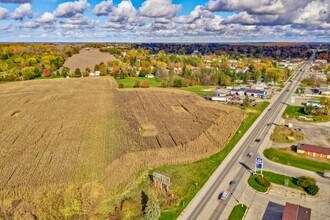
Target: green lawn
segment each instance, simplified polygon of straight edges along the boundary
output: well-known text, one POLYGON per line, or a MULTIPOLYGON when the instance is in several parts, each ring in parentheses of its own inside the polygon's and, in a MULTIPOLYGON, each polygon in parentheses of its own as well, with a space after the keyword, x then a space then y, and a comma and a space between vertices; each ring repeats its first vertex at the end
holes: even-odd
POLYGON ((307 115, 304 111, 304 107, 298 106, 292 106, 288 105, 286 109, 282 116, 283 118, 288 119, 292 119, 294 118, 300 121, 305 121, 298 118, 300 116, 310 117, 313 119, 310 121, 319 122, 325 122, 330 120, 330 116, 321 115, 323 116, 307 115))
MULTIPOLYGON (((267 171, 263 171, 263 175, 269 182, 281 185, 285 185, 285 180, 289 180, 288 185, 288 187, 300 189, 303 189, 296 184, 297 180, 296 178, 288 176, 275 173, 267 171)), ((256 177, 257 179, 258 175, 251 175, 248 180, 249 185, 254 189, 257 191, 261 192, 265 192, 269 189, 268 188, 259 184, 256 180, 256 177)))
MULTIPOLYGON (((238 130, 241 131, 236 133, 230 141, 222 151, 210 157, 210 158, 186 165, 177 165, 165 166, 152 170, 158 172, 165 173, 171 176, 171 183, 172 181, 171 192, 179 198, 175 205, 168 208, 162 211, 161 219, 176 219, 179 215, 200 189, 208 179, 210 176, 221 163, 228 154, 253 123, 257 119, 261 112, 256 113, 249 113, 248 117, 244 120, 238 130)), ((267 106, 266 104, 262 104, 263 107, 267 106)))
POLYGON ((215 93, 212 91, 203 91, 206 90, 212 89, 215 87, 207 86, 201 86, 200 85, 196 86, 184 87, 180 88, 180 90, 189 91, 194 93, 198 95, 212 95, 215 93))
POLYGON ((267 101, 265 101, 255 106, 248 107, 248 109, 250 109, 258 111, 263 111, 270 103, 267 101))
MULTIPOLYGON (((150 87, 161 87, 162 82, 156 78, 152 78, 136 77, 127 77, 123 79, 121 79, 117 78, 116 80, 118 85, 121 84, 125 85, 124 86, 124 88, 133 88, 135 83, 135 81, 140 81, 141 84, 145 80, 149 82, 150 87)), ((215 88, 211 86, 206 86, 199 85, 195 86, 186 87, 178 88, 173 88, 176 89, 192 92, 198 95, 212 95, 213 93, 213 91, 205 91, 203 90, 207 90, 215 88)))
POLYGON ((290 181, 289 182, 288 187, 302 189, 296 184, 297 180, 297 179, 293 177, 288 176, 275 173, 267 171, 263 171, 263 174, 264 176, 269 182, 281 185, 285 185, 285 181, 286 179, 290 181))
POLYGON ((233 209, 228 219, 229 220, 239 220, 243 219, 243 217, 245 213, 247 208, 246 205, 243 205, 243 207, 241 204, 237 205, 233 208, 233 209))
POLYGON ((286 152, 286 150, 280 149, 266 149, 264 152, 265 157, 275 162, 299 168, 316 172, 322 173, 328 170, 330 170, 330 162, 320 162, 316 160, 312 160, 305 158, 308 156, 296 154, 296 156, 293 155, 286 152))
POLYGON ((126 77, 125 79, 121 79, 117 78, 116 80, 118 85, 122 83, 123 85, 124 83, 124 88, 133 88, 135 83, 135 81, 140 81, 141 84, 144 81, 148 81, 151 88, 152 87, 161 87, 161 81, 159 81, 155 78, 136 77, 126 77))
POLYGON ((255 175, 251 175, 248 180, 248 184, 254 189, 257 191, 261 192, 265 192, 269 189, 268 188, 259 184, 256 180, 256 178, 259 176, 255 175))

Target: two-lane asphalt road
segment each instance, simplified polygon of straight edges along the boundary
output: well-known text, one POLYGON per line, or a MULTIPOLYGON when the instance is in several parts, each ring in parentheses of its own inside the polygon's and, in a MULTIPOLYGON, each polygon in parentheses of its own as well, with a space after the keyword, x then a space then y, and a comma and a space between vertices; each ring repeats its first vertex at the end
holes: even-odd
POLYGON ((315 51, 308 61, 300 68, 286 85, 278 96, 262 114, 252 126, 226 158, 191 202, 181 214, 179 219, 221 219, 221 216, 230 198, 224 201, 219 201, 219 194, 225 190, 229 191, 232 195, 243 176, 247 173, 249 168, 254 168, 255 157, 247 158, 247 154, 251 152, 256 155, 259 146, 265 139, 274 126, 273 126, 281 116, 286 106, 301 80, 304 74, 309 67, 315 56, 315 51), (236 184, 232 186, 228 185, 231 180, 235 180, 236 184), (260 142, 255 141, 260 138, 260 142))

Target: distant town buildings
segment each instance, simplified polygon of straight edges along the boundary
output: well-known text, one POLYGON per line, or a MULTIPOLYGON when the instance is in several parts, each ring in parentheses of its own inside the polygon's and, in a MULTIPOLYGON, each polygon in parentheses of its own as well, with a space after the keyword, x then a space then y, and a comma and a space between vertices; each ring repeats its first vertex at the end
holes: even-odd
POLYGON ((264 90, 254 89, 242 88, 238 88, 240 89, 232 89, 230 92, 231 96, 232 95, 247 96, 246 95, 255 97, 264 98, 266 96, 266 92, 264 90))

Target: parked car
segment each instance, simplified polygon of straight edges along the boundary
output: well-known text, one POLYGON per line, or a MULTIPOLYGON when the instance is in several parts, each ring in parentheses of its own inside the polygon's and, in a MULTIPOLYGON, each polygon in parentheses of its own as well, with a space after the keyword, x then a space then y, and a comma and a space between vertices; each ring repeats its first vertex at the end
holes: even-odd
POLYGON ((221 193, 220 196, 220 200, 226 200, 228 198, 229 194, 229 192, 227 191, 225 191, 221 193))

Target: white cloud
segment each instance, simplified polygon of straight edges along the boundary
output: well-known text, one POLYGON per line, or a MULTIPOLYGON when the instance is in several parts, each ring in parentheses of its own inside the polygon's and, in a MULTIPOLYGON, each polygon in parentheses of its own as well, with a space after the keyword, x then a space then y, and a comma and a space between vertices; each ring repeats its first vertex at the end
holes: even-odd
POLYGON ((177 14, 181 9, 182 5, 172 4, 172 0, 147 0, 143 2, 141 7, 139 11, 142 16, 153 18, 161 18, 159 17, 171 18, 175 17, 177 14))
POLYGON ((211 0, 207 3, 207 7, 211 12, 218 11, 244 11, 256 13, 260 13, 275 14, 280 13, 284 11, 284 6, 282 2, 282 0, 211 0))
POLYGON ((103 1, 96 5, 93 11, 94 14, 98 16, 104 16, 109 14, 112 10, 113 2, 112 0, 107 0, 109 1, 103 1))
POLYGON ((26 17, 32 17, 32 7, 30 3, 26 3, 19 6, 19 7, 15 9, 15 11, 11 14, 11 18, 15 20, 22 20, 26 17))
POLYGON ((269 24, 275 21, 278 17, 278 15, 251 15, 244 11, 236 14, 234 14, 226 18, 223 22, 223 23, 228 24, 232 23, 245 24, 269 24))
POLYGON ((90 7, 90 4, 86 1, 88 0, 78 0, 80 1, 69 2, 63 3, 58 5, 57 9, 55 10, 54 15, 57 17, 72 17, 79 13, 82 13, 90 7))
POLYGON ((137 10, 136 10, 131 1, 127 1, 125 0, 121 2, 120 2, 116 8, 115 6, 109 16, 109 20, 104 26, 104 28, 115 29, 128 29, 132 30, 134 27, 143 25, 144 21, 138 14, 137 10))
POLYGON ((40 17, 40 18, 36 20, 38 23, 51 23, 55 21, 55 17, 52 13, 46 12, 40 17))
POLYGON ((313 24, 318 23, 321 21, 325 21, 330 18, 330 1, 326 2, 322 1, 313 1, 307 5, 302 9, 298 11, 297 15, 298 15, 294 20, 295 23, 306 24, 313 24))
POLYGON ((8 10, 5 8, 0 7, 0 20, 2 20, 6 18, 8 14, 8 10))
POLYGON ((32 21, 28 21, 26 22, 25 22, 19 25, 20 28, 36 28, 40 27, 40 24, 37 23, 32 21))
POLYGON ((90 29, 94 28, 98 25, 98 21, 96 20, 91 19, 82 15, 83 14, 76 14, 75 16, 68 18, 67 18, 60 22, 61 25, 60 26, 61 28, 70 29, 90 29))

